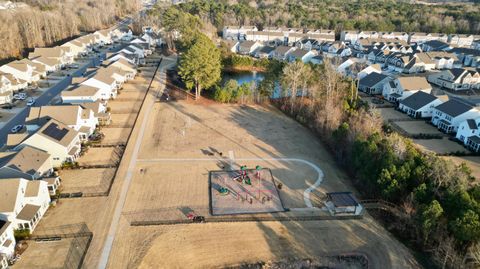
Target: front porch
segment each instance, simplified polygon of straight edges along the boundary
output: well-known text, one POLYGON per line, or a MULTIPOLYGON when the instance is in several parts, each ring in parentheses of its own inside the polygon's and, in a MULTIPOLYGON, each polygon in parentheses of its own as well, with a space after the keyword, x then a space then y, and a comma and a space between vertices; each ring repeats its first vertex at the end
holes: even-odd
POLYGON ((29 230, 31 233, 35 229, 42 216, 40 211, 41 207, 36 205, 30 204, 26 204, 17 216, 18 224, 18 228, 21 229, 29 230))
POLYGON ((448 122, 445 120, 440 120, 438 123, 437 128, 441 131, 448 134, 454 132, 454 126, 453 126, 448 122))

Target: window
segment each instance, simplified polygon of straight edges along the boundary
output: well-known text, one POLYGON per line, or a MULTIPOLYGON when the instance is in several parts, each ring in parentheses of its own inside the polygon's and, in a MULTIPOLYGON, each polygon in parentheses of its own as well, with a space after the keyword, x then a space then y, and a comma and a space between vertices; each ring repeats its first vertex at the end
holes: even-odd
POLYGON ((60 160, 60 158, 56 157, 54 157, 53 160, 60 160))

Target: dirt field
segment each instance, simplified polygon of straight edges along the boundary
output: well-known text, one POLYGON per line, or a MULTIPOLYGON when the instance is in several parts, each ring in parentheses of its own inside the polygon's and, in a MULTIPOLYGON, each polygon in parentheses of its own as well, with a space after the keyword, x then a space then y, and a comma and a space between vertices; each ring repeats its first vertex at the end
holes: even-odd
POLYGON ((277 111, 262 107, 245 107, 221 105, 202 106, 180 102, 176 103, 156 103, 147 123, 132 181, 109 259, 108 268, 136 268, 140 263, 140 268, 210 268, 289 257, 305 258, 343 252, 363 252, 372 258, 372 268, 408 268, 412 257, 400 243, 389 237, 388 233, 367 215, 363 220, 308 222, 258 222, 139 227, 129 226, 129 214, 144 212, 147 219, 149 210, 164 211, 178 211, 183 208, 198 209, 208 208, 208 172, 217 169, 232 157, 234 166, 246 165, 251 168, 257 165, 271 169, 275 180, 284 184, 280 194, 285 207, 307 210, 303 192, 320 179, 316 167, 321 169, 325 175, 324 180, 312 193, 310 198, 313 205, 321 207, 326 192, 352 190, 345 176, 336 166, 330 155, 309 131, 277 111), (218 153, 211 156, 210 152, 222 152, 221 157, 218 153))
POLYGON ((62 192, 75 192, 89 190, 97 188, 99 191, 105 189, 106 184, 108 188, 108 183, 112 178, 114 176, 115 168, 102 168, 98 169, 85 169, 63 170, 60 171, 60 176, 62 179, 62 192))
POLYGON ((393 108, 377 108, 384 121, 400 119, 410 119, 410 117, 404 113, 401 112, 396 110, 393 108))
POLYGON ((120 156, 118 154, 118 149, 114 147, 95 148, 91 147, 86 153, 77 160, 80 166, 91 165, 111 165, 115 164, 115 162, 119 160, 120 156))
MULTIPOLYGON (((105 136, 101 142, 101 144, 109 145, 112 144, 126 143, 129 135, 131 131, 131 128, 127 128, 119 127, 121 128, 115 127, 106 127, 101 129, 101 131, 105 136)), ((124 115, 130 115, 128 114, 121 114, 124 115)))
POLYGON ((461 152, 469 152, 466 148, 459 144, 455 142, 448 140, 448 138, 444 138, 442 139, 413 139, 414 143, 416 143, 421 149, 439 154, 441 154, 460 151, 461 152))
POLYGON ((424 121, 419 120, 421 121, 398 121, 394 123, 396 124, 406 132, 412 135, 419 134, 430 134, 437 135, 442 134, 437 128, 424 122, 424 121))
POLYGON ((42 242, 28 241, 28 247, 24 253, 21 258, 12 268, 23 268, 27 269, 34 268, 63 268, 69 249, 75 239, 63 239, 59 241, 46 242, 42 242))
POLYGON ((133 113, 137 113, 139 108, 140 108, 141 102, 140 100, 130 101, 114 101, 116 100, 109 102, 109 107, 111 107, 111 114, 118 114, 133 113))
MULTIPOLYGON (((111 114, 111 118, 112 122, 111 123, 107 128, 118 127, 123 127, 132 128, 136 117, 136 114, 132 113, 133 114, 111 114)), ((102 129, 105 130, 106 128, 102 129)))

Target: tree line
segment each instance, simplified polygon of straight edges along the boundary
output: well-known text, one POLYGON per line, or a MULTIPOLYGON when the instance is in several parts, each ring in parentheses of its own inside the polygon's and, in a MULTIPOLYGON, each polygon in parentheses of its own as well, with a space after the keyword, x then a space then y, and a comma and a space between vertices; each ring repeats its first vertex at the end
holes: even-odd
POLYGON ((271 26, 297 27, 331 29, 337 30, 337 34, 343 30, 403 31, 408 32, 415 32, 480 34, 480 4, 448 5, 427 5, 410 3, 406 1, 382 0, 345 1, 341 0, 300 0, 296 1, 280 0, 262 0, 254 1, 242 0, 233 2, 226 0, 193 0, 180 5, 181 10, 197 16, 202 20, 210 22, 220 30, 224 25, 256 25, 260 27, 271 26))
POLYGON ((90 32, 113 25, 117 19, 137 10, 140 6, 140 0, 104 0, 88 1, 84 0, 74 1, 48 0, 30 0, 25 1, 30 7, 11 10, 4 10, 0 11, 0 36, 2 36, 2 45, 0 48, 0 59, 5 60, 12 58, 17 58, 25 54, 30 49, 37 47, 42 47, 52 45, 59 41, 73 37, 78 35, 82 32, 90 32))

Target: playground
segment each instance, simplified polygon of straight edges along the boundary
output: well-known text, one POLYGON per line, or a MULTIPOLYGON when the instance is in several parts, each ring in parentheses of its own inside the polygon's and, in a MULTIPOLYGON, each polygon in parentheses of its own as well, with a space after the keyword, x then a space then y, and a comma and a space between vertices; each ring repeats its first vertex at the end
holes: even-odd
POLYGON ((209 175, 210 185, 210 197, 211 215, 218 215, 254 213, 267 213, 284 211, 282 203, 270 169, 263 168, 258 166, 254 169, 248 169, 243 165, 240 170, 232 171, 211 171, 209 175))

